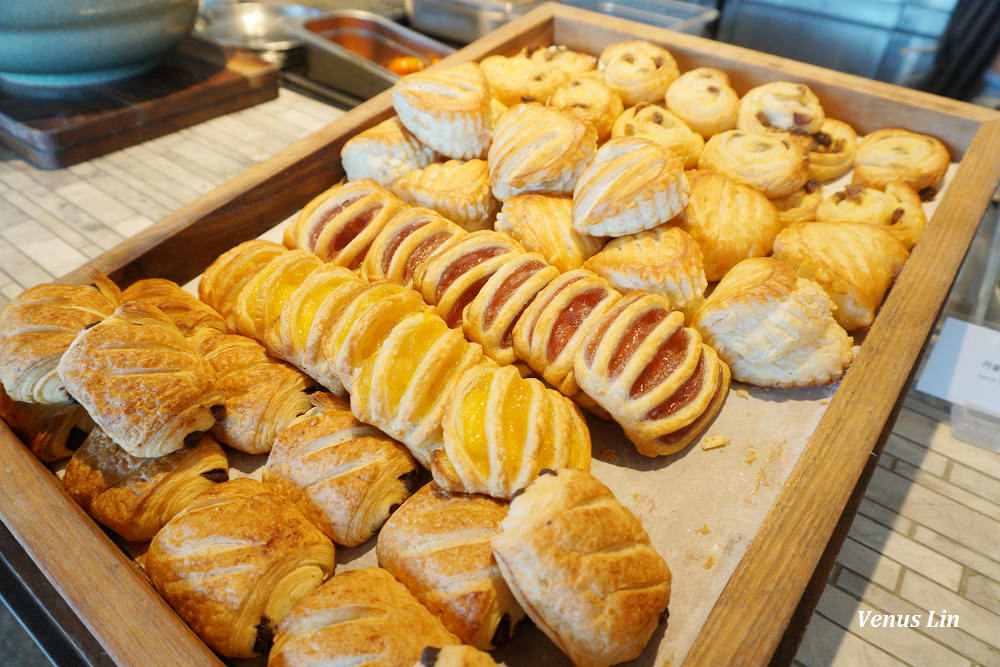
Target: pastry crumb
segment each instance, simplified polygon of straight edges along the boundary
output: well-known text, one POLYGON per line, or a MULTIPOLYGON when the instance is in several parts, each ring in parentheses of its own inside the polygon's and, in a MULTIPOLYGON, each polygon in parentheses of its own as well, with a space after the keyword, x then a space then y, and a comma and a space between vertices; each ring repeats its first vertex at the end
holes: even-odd
POLYGON ((822 400, 821 402, 820 400, 820 405, 824 405, 824 406, 829 404, 829 401, 827 400, 822 400))
POLYGON ((711 532, 707 524, 705 524, 700 528, 695 531, 697 532, 706 535, 710 533, 711 532))
POLYGON ((724 436, 720 434, 710 434, 702 440, 701 446, 703 450, 709 450, 722 447, 730 443, 730 438, 724 436))
POLYGON ((749 397, 749 393, 746 389, 741 388, 737 389, 736 389, 734 393, 739 397, 741 398, 745 398, 749 397))
POLYGON ((706 570, 711 568, 714 564, 714 557, 713 555, 709 555, 706 560, 703 566, 706 570))
POLYGON ((748 465, 754 462, 757 458, 757 452, 752 446, 750 446, 746 455, 745 461, 748 465))
POLYGON ((611 448, 606 448, 599 452, 597 456, 601 459, 608 462, 613 462, 617 459, 617 454, 615 450, 611 448))

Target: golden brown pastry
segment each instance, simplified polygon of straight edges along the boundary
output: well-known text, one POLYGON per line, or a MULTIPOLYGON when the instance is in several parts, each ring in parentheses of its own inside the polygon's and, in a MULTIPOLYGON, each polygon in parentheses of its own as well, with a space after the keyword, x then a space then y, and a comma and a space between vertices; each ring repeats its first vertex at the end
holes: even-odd
POLYGON ((94 273, 93 286, 46 283, 27 289, 0 310, 0 382, 11 399, 22 402, 60 404, 72 400, 57 372, 57 363, 79 332, 107 317, 121 303, 121 293, 111 280, 101 274, 94 273))
POLYGON ((819 205, 815 220, 827 222, 862 222, 884 227, 909 250, 915 245, 926 223, 926 218, 919 195, 909 186, 901 182, 894 182, 886 185, 883 191, 854 184, 846 186, 843 190, 826 199, 819 205))
POLYGON ((591 446, 589 431, 581 413, 571 400, 533 378, 524 378, 512 367, 486 360, 462 374, 442 419, 444 447, 432 453, 431 468, 436 484, 450 491, 487 494, 493 497, 507 499, 526 486, 545 468, 590 468, 591 446))
POLYGON ((907 248, 885 228, 859 222, 815 222, 790 226, 781 232, 775 240, 774 257, 793 266, 799 276, 815 281, 826 291, 836 305, 833 316, 845 330, 851 331, 867 327, 873 322, 875 313, 889 288, 900 272, 908 255, 907 248))
POLYGON ((261 268, 247 281, 237 297, 230 317, 234 323, 236 331, 259 341, 275 354, 280 347, 277 329, 279 325, 280 312, 288 295, 314 271, 323 265, 323 261, 313 253, 306 250, 296 249, 277 255, 261 268))
POLYGON ((424 168, 437 160, 437 155, 434 150, 424 145, 404 127, 396 115, 355 135, 345 143, 341 151, 341 162, 349 181, 356 181, 368 178, 372 179, 385 188, 390 188, 396 181, 412 171, 424 168))
POLYGON ((72 456, 74 452, 82 443, 94 426, 93 422, 81 405, 74 403, 62 403, 50 404, 28 403, 12 400, 0 384, 0 417, 31 451, 40 460, 47 463, 64 460, 72 456))
POLYGON ((450 645, 445 647, 428 646, 422 651, 420 659, 413 667, 494 667, 498 665, 489 654, 470 645, 450 645))
POLYGON ((199 442, 158 458, 132 457, 112 441, 104 432, 96 428, 67 463, 62 481, 69 495, 93 518, 128 541, 148 541, 172 518, 187 506, 198 495, 218 483, 228 480, 228 460, 222 448, 209 436, 203 436, 199 442))
POLYGON ((490 181, 495 198, 503 201, 512 196, 529 192, 567 195, 571 193, 584 168, 594 154, 597 139, 596 128, 577 117, 536 103, 512 106, 497 121, 488 155, 490 181))
POLYGON ((176 283, 167 279, 152 278, 140 280, 130 285, 122 294, 123 301, 143 301, 154 305, 170 318, 186 337, 208 336, 228 331, 225 320, 210 306, 182 288, 176 283))
POLYGON ((581 175, 575 187, 573 201, 573 226, 579 233, 594 236, 622 236, 658 226, 674 216, 688 204, 689 186, 680 160, 659 144, 643 137, 627 137, 609 140, 601 147, 581 175))
POLYGON ((425 646, 447 646, 461 642, 399 582, 387 570, 372 567, 339 574, 299 601, 281 621, 268 660, 268 667, 304 667, 308 665, 364 664, 391 667, 410 667, 419 660, 425 646))
POLYGON ((366 179, 333 186, 310 201, 302 210, 292 225, 286 228, 283 241, 287 247, 301 249, 314 253, 324 261, 334 263, 352 269, 358 268, 374 238, 392 215, 405 205, 400 199, 371 179, 366 179))
POLYGON ((513 56, 493 55, 482 59, 479 65, 488 82, 491 95, 507 106, 528 102, 546 103, 555 88, 565 82, 569 76, 567 72, 530 57, 524 51, 513 56))
POLYGON ((528 250, 542 255, 547 262, 563 272, 581 267, 585 260, 600 250, 604 243, 604 238, 581 234, 574 229, 572 219, 572 198, 532 193, 511 197, 505 201, 496 221, 495 229, 512 237, 528 250))
POLYGON ((611 134, 614 121, 624 112, 624 106, 619 95, 604 83, 600 72, 587 72, 573 77, 553 90, 548 102, 549 106, 578 117, 594 126, 597 132, 598 143, 605 141, 611 134))
POLYGON ((633 235, 614 239, 584 264, 584 268, 607 280, 613 287, 622 293, 641 290, 659 294, 667 298, 672 309, 680 311, 688 318, 701 306, 707 286, 703 253, 697 242, 681 228, 662 226, 633 235))
POLYGON ((434 163, 422 169, 412 171, 395 182, 391 187, 392 191, 404 201, 412 205, 432 209, 468 231, 491 228, 500 204, 493 196, 490 187, 488 164, 483 160, 452 160, 442 163, 434 163))
POLYGON ((808 156, 810 177, 818 181, 824 182, 838 178, 850 170, 854 162, 857 145, 857 136, 853 128, 843 121, 826 118, 819 131, 813 134, 808 156))
POLYGON ((217 410, 226 402, 212 369, 185 338, 169 318, 153 306, 140 302, 122 304, 111 315, 78 335, 59 361, 58 372, 67 390, 87 411, 98 425, 130 455, 144 457, 162 456, 183 447, 187 440, 197 438, 215 424, 217 410))
POLYGON ((431 452, 443 445, 441 421, 445 407, 459 378, 465 370, 482 359, 481 347, 467 342, 460 331, 449 328, 437 313, 422 311, 405 316, 391 331, 376 352, 364 360, 354 381, 351 402, 351 410, 359 420, 373 425, 403 443, 423 466, 430 467, 431 452))
POLYGON ((897 128, 885 128, 873 132, 862 138, 857 147, 852 183, 883 190, 889 183, 900 181, 908 185, 920 194, 922 199, 930 199, 940 187, 950 162, 950 153, 941 141, 934 137, 897 128))
POLYGON ((402 77, 392 88, 393 105, 402 124, 422 143, 447 157, 463 159, 483 158, 489 145, 492 128, 491 98, 486 76, 476 63, 466 62, 459 66, 447 68, 436 67, 402 77))
POLYGON ((720 280, 730 268, 743 259, 753 256, 764 256, 770 253, 773 240, 782 227, 776 207, 757 190, 720 173, 699 170, 688 174, 692 189, 687 207, 671 223, 687 231, 701 247, 704 254, 704 267, 707 280, 711 282, 720 280))
POLYGON ((262 480, 290 501, 328 537, 338 544, 357 546, 374 535, 396 507, 412 493, 418 471, 417 464, 404 447, 373 427, 357 421, 344 403, 317 393, 313 398, 316 407, 279 433, 262 472, 262 480))
POLYGON ((716 171, 724 174, 735 180, 755 187, 769 198, 779 198, 789 195, 803 187, 809 176, 807 154, 800 143, 784 138, 779 134, 746 132, 739 129, 714 135, 706 143, 698 162, 698 169, 716 171))
POLYGON ((760 85, 748 91, 740 100, 737 127, 742 131, 754 133, 778 131, 801 135, 809 135, 819 132, 825 118, 825 114, 819 100, 809 87, 805 84, 782 81, 777 81, 760 85))
POLYGON ((400 581, 463 642, 487 650, 505 644, 524 614, 500 574, 490 548, 490 539, 499 532, 499 525, 507 511, 507 503, 483 495, 453 494, 443 490, 432 482, 424 486, 402 504, 385 524, 379 534, 376 549, 379 565, 389 571, 400 581))
POLYGON ((566 72, 571 76, 575 76, 596 70, 598 59, 589 54, 570 49, 564 45, 550 45, 546 46, 527 47, 524 52, 530 59, 543 65, 546 69, 566 72))
POLYGON ((236 324, 233 313, 239 294, 245 286, 268 262, 287 251, 282 245, 269 241, 253 239, 235 246, 219 256, 204 272, 199 282, 199 297, 223 317, 231 329, 236 329, 236 324))
POLYGON ((612 134, 614 138, 637 136, 646 138, 656 142, 681 159, 685 169, 690 169, 695 167, 705 142, 701 135, 691 129, 679 118, 662 107, 655 104, 640 103, 621 114, 614 123, 612 134))
POLYGON ((730 84, 728 75, 717 69, 706 67, 701 67, 686 72, 678 77, 667 89, 665 100, 668 110, 679 118, 693 130, 706 139, 715 134, 736 128, 739 109, 739 97, 730 84))
POLYGON ((270 451, 277 434, 312 407, 307 393, 316 388, 314 381, 295 368, 268 355, 264 347, 251 338, 237 334, 219 334, 202 341, 198 350, 216 373, 218 384, 225 395, 225 417, 213 425, 212 432, 219 441, 248 454, 264 454, 270 451))
POLYGON ((693 324, 706 340, 731 367, 733 377, 739 381, 766 387, 798 387, 822 385, 837 382, 853 358, 852 340, 833 317, 834 303, 822 288, 814 281, 799 277, 792 266, 773 257, 757 257, 741 261, 721 281, 695 316, 693 324))
POLYGON ((670 598, 671 574, 666 563, 653 547, 641 521, 619 502, 605 485, 585 471, 564 469, 546 472, 513 501, 507 516, 501 523, 501 533, 493 538, 492 547, 499 567, 515 596, 538 627, 579 667, 601 667, 637 658, 660 623, 670 598))
POLYGON ((660 296, 637 290, 623 297, 593 324, 574 358, 574 369, 581 390, 608 412, 622 428, 641 454, 652 457, 675 453, 684 447, 704 429, 717 413, 728 391, 731 373, 712 348, 702 343, 701 337, 695 329, 683 326, 684 316, 670 308, 670 303, 660 296))
POLYGON ((425 301, 435 306, 450 327, 460 327, 464 309, 472 301, 492 275, 498 271, 504 264, 525 251, 519 244, 507 235, 490 230, 482 230, 462 236, 455 236, 441 245, 435 254, 420 265, 414 276, 414 288, 422 294, 425 301))
POLYGON ((663 100, 668 87, 679 75, 677 63, 667 50, 655 44, 638 40, 620 42, 607 46, 599 56, 599 66, 603 74, 605 83, 619 94, 625 106, 630 107, 642 102, 658 103, 663 100))
POLYGON ((154 585, 172 607, 213 650, 226 657, 250 657, 267 652, 276 624, 298 600, 321 584, 334 569, 334 545, 289 502, 261 483, 246 477, 218 484, 198 496, 155 535, 146 554, 145 569, 154 585))
POLYGON ((457 236, 465 236, 465 230, 434 211, 419 207, 406 207, 395 214, 386 224, 376 237, 367 253, 360 271, 362 277, 368 280, 386 279, 410 288, 413 284, 413 276, 418 267, 438 250, 445 241, 457 236))
POLYGON ((802 188, 785 197, 771 200, 777 211, 779 220, 783 227, 794 223, 811 221, 816 220, 817 211, 823 199, 822 187, 818 181, 810 178, 802 188))

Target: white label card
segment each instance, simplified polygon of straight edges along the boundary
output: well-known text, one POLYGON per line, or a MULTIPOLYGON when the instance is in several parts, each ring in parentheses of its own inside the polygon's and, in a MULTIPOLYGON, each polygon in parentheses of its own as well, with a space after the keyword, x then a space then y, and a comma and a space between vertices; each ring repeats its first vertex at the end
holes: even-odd
POLYGON ((1000 414, 1000 332, 949 317, 945 322, 917 383, 917 390, 960 405, 978 406, 989 412, 1000 414))

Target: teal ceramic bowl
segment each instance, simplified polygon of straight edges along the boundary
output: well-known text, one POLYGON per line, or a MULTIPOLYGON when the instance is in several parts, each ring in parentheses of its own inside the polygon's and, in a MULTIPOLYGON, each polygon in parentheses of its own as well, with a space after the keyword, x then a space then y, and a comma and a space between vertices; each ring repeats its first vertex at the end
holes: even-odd
POLYGON ((191 32, 198 12, 198 0, 0 0, 0 79, 20 85, 65 87, 93 84, 130 76, 152 66, 172 47, 191 32))

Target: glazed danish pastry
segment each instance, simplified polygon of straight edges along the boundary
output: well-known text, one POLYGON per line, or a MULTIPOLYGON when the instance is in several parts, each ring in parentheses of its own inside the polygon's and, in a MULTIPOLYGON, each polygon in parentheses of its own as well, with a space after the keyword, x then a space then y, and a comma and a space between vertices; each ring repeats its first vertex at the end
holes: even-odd
POLYGON ((404 76, 392 87, 393 106, 402 124, 422 143, 449 158, 468 159, 483 158, 489 146, 493 122, 491 110, 489 86, 485 75, 477 64, 468 62, 455 67, 445 68, 438 67, 404 76))
POLYGON ((203 436, 199 442, 158 458, 132 457, 112 441, 104 432, 96 428, 67 463, 62 482, 69 495, 93 518, 125 539, 138 542, 151 540, 161 528, 202 492, 228 479, 228 460, 222 448, 209 436, 203 436))
POLYGON ((116 443, 132 456, 147 457, 161 456, 181 448, 187 440, 206 431, 216 423, 216 410, 225 403, 224 394, 217 384, 215 373, 168 317, 153 306, 140 302, 122 304, 108 317, 78 335, 59 361, 58 372, 68 392, 85 408, 92 418, 116 443))
POLYGON ((941 141, 934 137, 897 128, 885 128, 873 132, 863 137, 857 146, 852 183, 883 190, 889 183, 899 181, 908 185, 924 199, 930 199, 940 186, 950 162, 950 153, 941 141))
POLYGON ((810 177, 818 181, 824 182, 838 178, 850 170, 854 162, 857 145, 857 136, 853 128, 843 121, 825 118, 819 132, 813 133, 808 155, 810 177))
POLYGON ((0 417, 40 461, 47 463, 60 461, 71 457, 76 449, 81 445, 94 426, 93 422, 82 406, 75 403, 64 403, 48 404, 22 402, 11 399, 0 384, 0 417))
POLYGON ((595 128, 577 117, 536 103, 527 103, 510 107, 498 120, 488 154, 489 176, 494 196, 501 201, 515 195, 531 192, 568 195, 573 192, 574 186, 596 149, 597 135, 595 128))
POLYGON ((418 267, 436 252, 450 238, 466 235, 465 230, 434 211, 418 207, 406 207, 395 214, 386 224, 372 243, 360 271, 363 278, 370 280, 384 279, 409 287, 413 287, 413 276, 418 267))
POLYGON ((277 433, 311 408, 308 392, 315 388, 313 380, 291 366, 268 355, 264 347, 251 338, 237 334, 220 334, 201 341, 199 352, 214 370, 225 397, 225 417, 212 426, 212 432, 219 441, 249 454, 265 454, 270 450, 277 433))
POLYGON ((431 454, 431 470, 438 485, 449 491, 469 493, 484 493, 496 498, 509 499, 536 478, 541 470, 548 468, 576 468, 589 470, 591 445, 589 431, 580 411, 568 398, 549 388, 535 378, 524 378, 513 368, 486 361, 466 371, 459 381, 443 416, 444 447, 431 454))
POLYGON ((393 194, 370 179, 336 185, 317 196, 304 207, 292 225, 286 228, 283 241, 288 248, 299 248, 316 254, 320 259, 353 269, 358 268, 374 238, 390 218, 405 204, 393 194))
POLYGON ((235 246, 218 257, 203 273, 198 285, 199 297, 223 317, 230 329, 236 330, 236 323, 234 312, 239 294, 247 283, 274 258, 287 252, 283 246, 273 242, 256 239, 252 239, 235 246))
POLYGON ((658 626, 670 599, 671 573, 663 557, 654 549, 641 521, 623 506, 606 486, 586 471, 563 469, 543 474, 512 502, 507 516, 501 523, 501 533, 492 539, 492 548, 499 567, 512 592, 538 627, 579 667, 601 667, 637 658, 658 626))
POLYGON ((554 89, 548 101, 549 106, 578 117, 594 126, 597 132, 597 139, 599 143, 603 142, 610 136, 614 122, 624 112, 624 106, 619 95, 605 84, 599 73, 590 72, 577 75, 554 89))
POLYGON ((404 447, 373 427, 357 421, 345 404, 319 393, 312 396, 315 408, 279 433, 262 472, 262 481, 289 500, 328 537, 336 543, 351 547, 361 544, 374 535, 396 507, 412 494, 418 470, 417 464, 404 447))
POLYGON ((777 81, 760 85, 748 91, 740 100, 737 127, 742 131, 756 133, 778 131, 801 135, 810 135, 820 131, 826 115, 817 97, 807 85, 799 83, 777 81))
POLYGON ((673 57, 666 49, 645 41, 634 40, 620 42, 607 46, 599 56, 599 67, 608 86, 620 95, 625 107, 630 107, 642 102, 657 103, 663 100, 668 87, 679 76, 679 69, 673 57))
POLYGON ((597 152, 576 183, 572 206, 574 228, 580 233, 595 236, 622 236, 653 228, 672 218, 688 204, 689 186, 681 161, 658 143, 642 137, 625 137, 608 140, 597 152))
POLYGON ((486 496, 448 493, 432 482, 416 492, 388 519, 379 534, 376 549, 379 565, 389 571, 400 581, 463 642, 487 650, 505 644, 524 614, 500 574, 490 548, 490 539, 499 532, 499 525, 507 511, 507 504, 486 496))
POLYGON ((216 485, 198 496, 155 535, 146 554, 145 572, 171 606, 213 650, 226 657, 250 657, 267 652, 276 624, 299 599, 321 584, 334 570, 334 545, 290 503, 263 484, 245 477, 216 485))
POLYGON ((614 138, 637 136, 647 138, 659 144, 681 159, 685 169, 691 169, 695 167, 705 142, 701 135, 691 129, 679 118, 665 109, 655 104, 641 103, 621 114, 615 122, 612 134, 614 138))
POLYGON ((698 162, 698 169, 717 171, 760 190, 766 197, 773 199, 790 195, 804 186, 809 177, 808 156, 800 143, 784 138, 779 134, 751 132, 733 130, 714 135, 706 143, 698 162))
POLYGON ((817 211, 823 199, 822 187, 818 181, 810 178, 802 188, 785 197, 771 200, 777 211, 779 220, 783 227, 793 223, 817 220, 817 211))
POLYGON ((0 310, 0 382, 12 400, 33 403, 59 404, 69 402, 70 396, 57 372, 57 366, 62 356, 79 332, 109 316, 121 302, 121 293, 115 284, 102 274, 94 273, 92 286, 44 283, 25 290, 0 310))
POLYGON ((706 340, 731 367, 734 379, 758 386, 787 388, 822 385, 836 382, 853 359, 852 340, 833 317, 834 303, 816 282, 797 276, 794 268, 785 262, 769 257, 757 257, 741 261, 723 278, 695 316, 693 324, 706 340))
POLYGON ((926 223, 926 218, 919 195, 909 186, 901 182, 894 182, 886 185, 883 191, 856 185, 849 185, 821 203, 816 214, 816 221, 836 222, 847 221, 868 223, 884 227, 909 250, 915 245, 926 223))
POLYGON ((167 279, 151 278, 137 281, 128 287, 122 294, 123 301, 143 301, 151 304, 168 316, 186 337, 191 338, 219 333, 225 333, 228 329, 224 319, 210 306, 182 288, 176 283, 167 279))
POLYGON ((639 290, 660 294, 668 299, 672 309, 680 311, 689 319, 702 303, 707 285, 704 266, 704 255, 698 243, 682 228, 661 226, 635 235, 614 239, 584 264, 584 268, 607 280, 614 288, 623 293, 639 290))
POLYGON ((434 150, 424 145, 402 125, 398 117, 394 116, 353 136, 344 145, 341 151, 341 161, 348 181, 357 181, 370 178, 385 188, 390 188, 398 180, 412 171, 424 168, 436 161, 437 155, 434 150))
POLYGON ((836 305, 833 315, 839 324, 848 331, 864 328, 870 325, 889 288, 900 272, 908 255, 907 248, 885 228, 860 222, 816 222, 789 226, 780 233, 774 242, 774 257, 793 266, 799 276, 815 281, 826 291, 836 305))
POLYGON ((385 569, 372 567, 338 574, 299 601, 280 622, 268 660, 268 667, 304 667, 310 665, 364 664, 409 667, 419 661, 424 647, 429 645, 438 647, 459 644, 459 640, 400 583, 385 569))
POLYGON ((456 160, 432 164, 422 169, 413 171, 392 184, 392 191, 404 201, 412 205, 431 209, 468 231, 491 229, 500 204, 492 195, 489 178, 489 167, 484 160, 473 159, 468 161, 456 160))
POLYGON ((479 65, 488 82, 491 95, 508 107, 521 103, 532 102, 546 103, 554 89, 566 81, 569 76, 567 72, 531 58, 523 51, 513 56, 493 55, 482 59, 479 65))
POLYGON ((527 194, 512 197, 505 201, 496 221, 495 230, 508 234, 523 245, 527 250, 541 254, 547 262, 563 272, 581 267, 586 259, 600 250, 604 243, 603 238, 580 234, 572 225, 572 198, 538 194, 527 194))
POLYGON ((639 453, 651 457, 675 453, 684 447, 704 429, 719 410, 728 391, 731 373, 712 348, 702 343, 701 337, 695 329, 683 326, 684 316, 679 312, 671 311, 670 304, 661 296, 637 291, 626 295, 600 317, 589 330, 574 359, 574 367, 580 387, 620 425, 639 453))
POLYGON ((683 73, 667 89, 665 100, 667 109, 705 139, 715 134, 736 128, 739 109, 739 97, 730 84, 728 75, 718 69, 703 67, 683 73))

